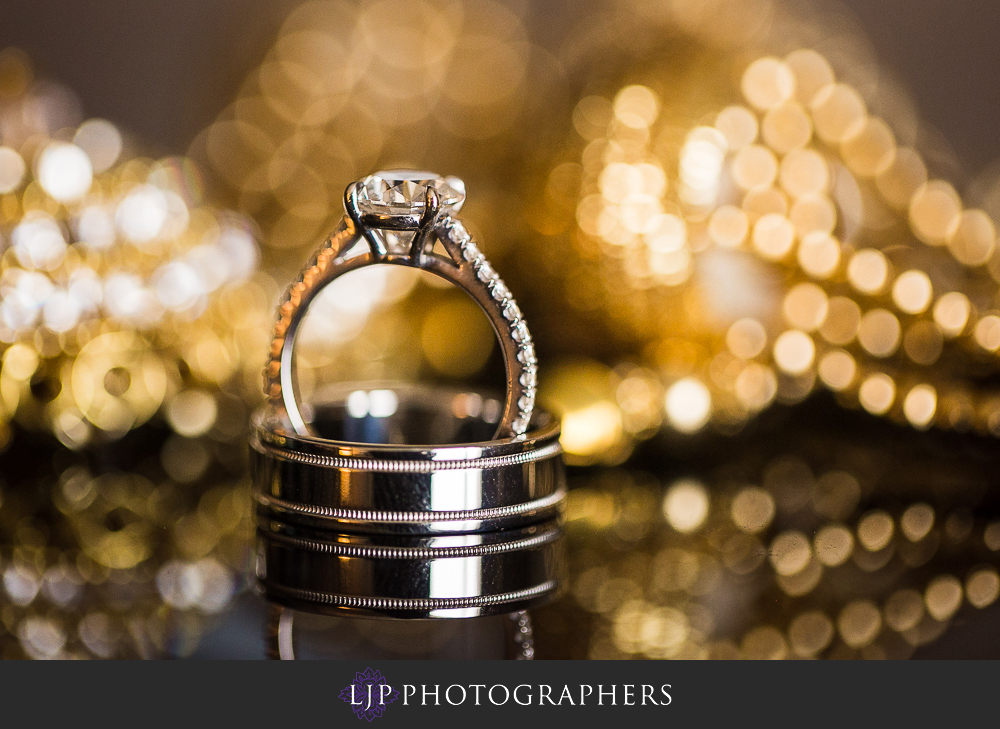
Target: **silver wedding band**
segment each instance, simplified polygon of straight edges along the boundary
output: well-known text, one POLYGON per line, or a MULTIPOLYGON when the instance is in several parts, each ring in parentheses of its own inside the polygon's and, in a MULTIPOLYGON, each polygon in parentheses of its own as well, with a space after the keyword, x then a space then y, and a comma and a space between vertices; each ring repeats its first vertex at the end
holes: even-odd
MULTIPOLYGON (((435 446, 359 443, 296 433, 285 416, 271 410, 259 412, 254 418, 252 436, 252 464, 258 504, 274 516, 306 526, 367 533, 460 534, 510 528, 555 517, 563 505, 566 489, 557 422, 542 412, 524 438, 499 441, 476 441, 435 446)), ((326 394, 327 400, 310 405, 318 421, 341 423, 354 421, 344 403, 358 393, 390 393, 396 408, 390 417, 366 417, 369 436, 384 437, 409 421, 410 427, 457 433, 462 430, 485 433, 494 426, 480 416, 456 417, 456 403, 472 401, 484 404, 489 411, 490 399, 477 394, 415 386, 384 389, 368 385, 326 394)))
POLYGON ((280 605, 330 614, 380 615, 390 617, 469 617, 519 611, 549 598, 556 591, 562 567, 560 514, 565 497, 565 477, 556 424, 544 413, 537 413, 532 429, 520 440, 454 442, 445 446, 352 443, 323 436, 361 425, 376 437, 408 439, 407 427, 462 434, 467 438, 492 430, 494 425, 480 415, 458 417, 455 402, 479 401, 495 412, 500 405, 476 393, 412 386, 389 390, 382 384, 340 388, 309 404, 316 421, 308 424, 315 435, 297 435, 285 417, 269 410, 256 414, 251 461, 258 512, 258 580, 266 595, 280 605), (345 403, 358 393, 390 394, 396 405, 391 415, 354 417, 345 403))

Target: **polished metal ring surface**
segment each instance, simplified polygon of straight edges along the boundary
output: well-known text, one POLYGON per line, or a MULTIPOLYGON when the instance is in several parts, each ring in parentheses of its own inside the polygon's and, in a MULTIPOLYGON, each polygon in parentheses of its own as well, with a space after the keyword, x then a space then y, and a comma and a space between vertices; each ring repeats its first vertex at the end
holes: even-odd
POLYGON ((300 407, 293 369, 293 353, 296 334, 311 301, 325 286, 350 271, 376 264, 404 265, 428 271, 462 288, 482 308, 499 339, 506 369, 507 393, 494 438, 522 437, 528 430, 535 404, 537 365, 533 343, 523 317, 507 286, 503 283, 456 215, 465 199, 464 183, 456 178, 415 171, 395 170, 379 172, 348 186, 345 193, 346 214, 336 231, 331 235, 287 291, 279 307, 265 378, 265 393, 274 408, 283 412, 295 433, 309 434, 309 424, 300 407), (436 240, 442 244, 445 254, 433 251, 436 240))
POLYGON ((482 441, 494 425, 482 412, 499 412, 500 403, 474 393, 426 387, 352 385, 309 404, 310 426, 318 435, 298 435, 284 414, 265 407, 253 419, 251 463, 258 509, 274 518, 309 526, 358 533, 417 534, 470 533, 515 527, 556 517, 565 499, 565 478, 557 421, 543 412, 537 412, 529 432, 519 439, 482 441), (371 394, 392 399, 393 412, 379 417, 351 412, 346 403, 371 394), (407 444, 425 432, 435 433, 446 445, 407 444), (341 440, 346 434, 360 434, 373 443, 341 440))
POLYGON ((359 383, 330 388, 306 404, 312 436, 295 433, 286 415, 267 406, 254 417, 251 460, 257 507, 257 584, 272 603, 323 614, 418 618, 458 618, 517 612, 552 598, 563 573, 561 512, 566 492, 557 421, 539 410, 524 437, 488 441, 502 404, 478 393, 431 387, 359 383), (442 445, 421 445, 420 437, 429 433, 442 445), (377 416, 359 404, 378 401, 377 416))
POLYGON ((563 570, 561 525, 557 519, 513 529, 471 534, 427 535, 344 534, 263 518, 258 521, 257 581, 267 598, 278 605, 321 614, 374 616, 400 618, 464 618, 516 612, 551 599, 559 587, 563 570))
MULTIPOLYGON (((270 611, 267 629, 267 657, 272 660, 297 660, 294 622, 294 611, 277 604, 273 604, 270 611)), ((535 654, 533 623, 526 609, 505 614, 503 624, 506 647, 506 658, 514 660, 534 660, 535 654)))

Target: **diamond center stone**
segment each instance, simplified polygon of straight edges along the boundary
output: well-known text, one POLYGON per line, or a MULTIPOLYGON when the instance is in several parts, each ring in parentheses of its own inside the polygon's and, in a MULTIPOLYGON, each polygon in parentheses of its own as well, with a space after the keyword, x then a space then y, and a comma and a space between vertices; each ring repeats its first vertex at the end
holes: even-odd
POLYGON ((380 215, 403 215, 422 214, 426 204, 426 195, 428 188, 433 188, 438 194, 442 208, 457 211, 465 200, 465 186, 462 180, 454 176, 442 177, 432 172, 408 170, 388 170, 377 172, 362 180, 362 188, 358 197, 358 206, 362 212, 380 215))

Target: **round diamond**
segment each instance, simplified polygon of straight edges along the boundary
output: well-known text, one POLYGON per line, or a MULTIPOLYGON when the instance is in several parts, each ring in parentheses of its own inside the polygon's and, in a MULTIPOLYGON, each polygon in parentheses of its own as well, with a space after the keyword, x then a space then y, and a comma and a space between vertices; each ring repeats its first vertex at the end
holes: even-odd
POLYGON ((358 197, 358 206, 362 212, 381 215, 403 215, 420 214, 425 209, 427 188, 433 188, 439 196, 442 209, 457 211, 465 200, 465 186, 462 180, 454 176, 442 177, 432 172, 409 170, 388 170, 377 172, 362 180, 362 188, 358 197))

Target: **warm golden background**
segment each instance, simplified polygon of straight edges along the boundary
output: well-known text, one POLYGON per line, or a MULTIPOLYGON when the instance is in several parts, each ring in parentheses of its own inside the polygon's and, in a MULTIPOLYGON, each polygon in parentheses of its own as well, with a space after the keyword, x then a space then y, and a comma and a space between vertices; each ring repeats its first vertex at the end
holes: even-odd
MULTIPOLYGON (((0 426, 5 449, 0 507, 0 649, 9 657, 253 654, 257 603, 245 593, 251 526, 245 475, 245 422, 256 401, 271 311, 281 288, 340 217, 344 185, 380 167, 417 166, 463 177, 470 193, 463 215, 518 298, 539 344, 541 400, 563 416, 563 442, 574 470, 569 516, 570 576, 566 598, 538 614, 541 657, 880 657, 985 655, 997 641, 1000 539, 993 453, 1000 426, 996 357, 1000 349, 999 142, 996 135, 1000 64, 992 49, 1000 12, 991 2, 619 2, 148 2, 92 7, 48 2, 10 3, 0 33, 0 321, 0 426)), ((502 379, 489 325, 463 295, 415 274, 378 268, 345 277, 318 299, 298 344, 302 392, 334 379, 430 379, 496 385, 502 379)))

